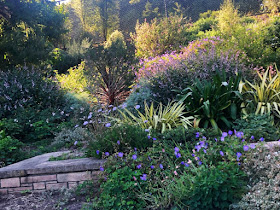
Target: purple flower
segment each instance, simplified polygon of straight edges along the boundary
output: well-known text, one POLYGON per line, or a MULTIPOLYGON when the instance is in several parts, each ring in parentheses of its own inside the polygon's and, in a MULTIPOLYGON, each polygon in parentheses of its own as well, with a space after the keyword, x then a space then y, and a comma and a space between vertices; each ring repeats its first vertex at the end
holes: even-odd
POLYGON ((105 127, 110 127, 111 125, 111 123, 107 123, 106 122, 105 127))
POLYGON ((179 148, 177 147, 175 147, 174 150, 175 152, 179 152, 179 148))
POLYGON ((117 109, 117 107, 115 107, 114 106, 113 111, 116 111, 117 109))
POLYGON ((249 150, 249 146, 248 145, 244 145, 243 148, 244 151, 248 151, 249 150))
POLYGON ((251 144, 250 147, 250 148, 255 149, 255 144, 251 144))
POLYGON ((260 141, 264 141, 264 138, 262 137, 261 136, 260 141))
POLYGON ((79 141, 75 141, 74 144, 74 146, 76 146, 78 142, 79 141))
POLYGON ((185 166, 188 167, 189 167, 189 164, 185 163, 185 166))
POLYGON ((193 157, 195 157, 195 154, 192 154, 193 157))
POLYGON ((206 149, 203 149, 203 151, 206 155, 207 152, 206 149))
POLYGON ((132 159, 135 160, 137 159, 137 155, 135 153, 133 156, 132 154, 132 159))
POLYGON ((163 169, 163 165, 161 164, 158 166, 162 169, 163 169))
POLYGON ((254 140, 256 138, 253 136, 251 136, 251 139, 254 140))
POLYGON ((117 144, 120 145, 120 141, 118 139, 117 144))
POLYGON ((238 162, 239 160, 239 158, 243 155, 239 152, 236 153, 237 159, 238 162))
POLYGON ((198 131, 196 134, 196 138, 199 138, 200 133, 198 131))
POLYGON ((155 168, 152 164, 151 167, 151 169, 154 169, 155 168))
POLYGON ((220 155, 223 156, 224 156, 224 155, 223 151, 220 151, 220 155))
POLYGON ((141 168, 141 164, 139 164, 138 166, 137 164, 137 169, 140 169, 141 168))
POLYGON ((154 142, 156 139, 157 138, 153 138, 154 142))
POLYGON ((184 161, 182 161, 181 164, 184 165, 184 161))
POLYGON ((96 150, 97 155, 99 155, 100 151, 98 150, 96 150))
POLYGON ((178 152, 176 155, 176 158, 180 158, 181 156, 180 152, 179 154, 178 152))
POLYGON ((105 156, 109 156, 109 152, 105 152, 105 156))
POLYGON ((149 120, 145 120, 144 123, 147 123, 148 121, 149 120))
POLYGON ((75 125, 75 128, 79 127, 79 125, 75 125))
POLYGON ((242 132, 236 132, 236 137, 241 138, 243 137, 244 133, 242 132))
POLYGON ((196 145, 195 148, 198 152, 200 152, 198 151, 202 148, 201 147, 200 145, 196 145))
POLYGON ((147 174, 142 174, 144 175, 140 176, 140 179, 144 181, 148 180, 147 179, 147 174))
POLYGON ((222 135, 221 140, 222 141, 224 141, 224 137, 222 135))
POLYGON ((233 131, 229 130, 228 133, 230 135, 234 134, 233 133, 233 131))
POLYGON ((148 156, 149 161, 151 161, 151 158, 148 156))
POLYGON ((145 129, 145 132, 149 132, 149 129, 145 129))
POLYGON ((123 157, 123 153, 121 152, 119 152, 118 155, 119 157, 123 157))
POLYGON ((199 160, 198 165, 202 165, 202 162, 200 161, 199 160))
POLYGON ((150 135, 147 136, 149 140, 151 137, 150 135))
POLYGON ((228 133, 227 132, 223 132, 222 135, 222 137, 227 137, 228 133))
POLYGON ((135 109, 139 109, 140 107, 140 105, 136 105, 135 108, 135 109))
POLYGON ((102 167, 100 167, 100 171, 104 171, 104 168, 102 167))
POLYGON ((88 123, 88 121, 86 121, 82 124, 85 125, 89 124, 88 123))
POLYGON ((137 148, 135 146, 134 151, 137 151, 137 148))

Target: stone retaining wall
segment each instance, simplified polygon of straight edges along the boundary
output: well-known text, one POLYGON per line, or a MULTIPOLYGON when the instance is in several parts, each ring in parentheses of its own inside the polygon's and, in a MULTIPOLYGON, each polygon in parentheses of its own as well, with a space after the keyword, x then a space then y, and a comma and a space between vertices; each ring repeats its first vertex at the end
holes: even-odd
POLYGON ((74 159, 70 160, 53 161, 49 161, 49 157, 56 157, 66 152, 57 152, 55 153, 50 153, 31 158, 8 166, 0 169, 0 194, 6 194, 25 191, 33 191, 38 192, 48 190, 66 188, 73 188, 87 180, 92 180, 95 182, 97 182, 100 167, 104 164, 104 160, 99 160, 91 158, 74 159))
POLYGON ((87 180, 97 181, 99 171, 83 171, 81 172, 62 173, 56 174, 33 175, 28 176, 8 178, 0 179, 0 194, 6 194, 25 191, 31 191, 38 192, 48 190, 52 190, 64 188, 68 188, 69 189, 73 188, 87 180))

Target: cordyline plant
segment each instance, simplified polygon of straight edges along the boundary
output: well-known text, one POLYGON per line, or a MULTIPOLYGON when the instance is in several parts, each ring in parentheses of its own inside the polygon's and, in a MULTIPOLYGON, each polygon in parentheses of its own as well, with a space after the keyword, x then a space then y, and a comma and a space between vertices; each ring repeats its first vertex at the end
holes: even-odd
POLYGON ((134 53, 127 48, 124 41, 120 41, 124 38, 121 37, 110 42, 110 44, 106 43, 106 45, 97 47, 92 50, 89 56, 91 58, 87 62, 89 68, 87 70, 87 76, 92 84, 91 91, 96 94, 99 99, 101 103, 112 105, 117 104, 123 101, 129 93, 129 87, 132 83, 134 78, 134 73, 131 69, 134 62, 134 53))

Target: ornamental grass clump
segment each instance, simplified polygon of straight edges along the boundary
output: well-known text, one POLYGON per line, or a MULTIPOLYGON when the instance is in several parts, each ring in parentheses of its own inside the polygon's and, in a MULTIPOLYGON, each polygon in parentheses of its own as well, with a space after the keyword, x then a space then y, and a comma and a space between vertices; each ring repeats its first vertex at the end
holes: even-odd
MULTIPOLYGON (((118 124, 126 123, 136 125, 148 130, 153 129, 163 133, 167 130, 181 126, 187 128, 192 126, 192 117, 185 117, 184 106, 182 103, 176 102, 172 102, 165 106, 160 103, 155 109, 153 103, 149 107, 145 101, 145 109, 143 114, 137 110, 137 115, 135 115, 127 109, 122 110, 124 111, 119 110, 121 117, 116 119, 118 124)), ((135 108, 137 109, 137 105, 135 108)))

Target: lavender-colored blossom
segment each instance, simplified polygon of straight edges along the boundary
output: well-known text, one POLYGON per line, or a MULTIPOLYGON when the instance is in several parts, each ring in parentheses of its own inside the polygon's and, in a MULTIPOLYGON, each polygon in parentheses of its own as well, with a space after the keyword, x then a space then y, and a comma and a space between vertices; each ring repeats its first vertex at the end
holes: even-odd
POLYGON ((230 136, 233 134, 233 131, 229 130, 228 133, 230 136))
POLYGON ((158 139, 154 138, 152 139, 155 141, 158 139))
POLYGON ((163 169, 163 165, 161 164, 158 166, 162 169, 163 169))
POLYGON ((174 150, 175 152, 179 152, 179 148, 177 147, 175 147, 174 150))
POLYGON ((181 164, 184 165, 185 164, 184 161, 181 161, 181 164))
POLYGON ((196 145, 195 148, 197 151, 198 153, 200 151, 201 147, 200 145, 196 145))
POLYGON ((222 135, 222 137, 227 137, 228 135, 228 133, 227 132, 223 132, 222 135))
POLYGON ((153 169, 156 168, 152 165, 150 166, 152 170, 153 169))
POLYGON ((145 129, 145 132, 149 132, 149 129, 145 129))
POLYGON ((137 169, 140 169, 141 168, 141 164, 139 164, 138 166, 137 164, 137 169))
POLYGON ((137 159, 137 155, 135 153, 133 156, 132 154, 132 159, 135 160, 137 159))
POLYGON ((236 132, 236 137, 241 138, 245 135, 244 134, 243 132, 236 132))
POLYGON ((206 149, 203 149, 203 151, 206 155, 207 152, 206 149))
POLYGON ((75 125, 75 128, 79 127, 79 125, 75 125))
POLYGON ((202 162, 200 161, 199 160, 198 165, 202 165, 202 162))
POLYGON ((79 141, 75 141, 74 144, 74 146, 76 146, 78 142, 79 141))
POLYGON ((262 137, 261 136, 260 141, 264 141, 264 138, 262 137))
POLYGON ((184 166, 189 167, 189 164, 187 163, 184 164, 186 165, 184 166))
POLYGON ((180 152, 179 154, 178 152, 176 155, 176 158, 180 158, 181 156, 180 152))
POLYGON ((223 151, 220 151, 220 155, 223 156, 224 156, 224 155, 223 151))
POLYGON ((120 145, 120 141, 118 139, 117 144, 120 145))
POLYGON ((148 121, 149 120, 145 120, 144 123, 147 123, 148 121))
POLYGON ((110 155, 109 152, 105 152, 105 156, 109 156, 110 155))
POLYGON ((97 155, 99 155, 100 151, 98 150, 96 150, 97 155))
POLYGON ((107 123, 106 122, 105 127, 110 127, 111 125, 111 123, 107 123))
POLYGON ((86 121, 82 124, 85 125, 89 124, 88 123, 88 121, 86 121))
POLYGON ((113 107, 113 109, 111 110, 116 111, 117 109, 117 107, 113 107))
POLYGON ((250 147, 250 148, 255 149, 255 144, 251 144, 250 147))
POLYGON ((224 141, 225 136, 224 138, 222 135, 221 140, 222 141, 224 141))
POLYGON ((256 138, 253 136, 251 136, 251 139, 254 140, 256 138))
POLYGON ((249 150, 249 146, 248 145, 244 145, 243 148, 244 151, 248 151, 249 150))
POLYGON ((198 131, 196 134, 196 138, 199 138, 200 133, 198 131))
POLYGON ((102 167, 100 167, 100 171, 104 171, 104 168, 102 167))
POLYGON ((148 180, 147 179, 147 174, 142 174, 144 175, 140 176, 140 179, 144 181, 148 180))
POLYGON ((123 157, 123 153, 121 152, 119 152, 118 155, 119 157, 123 157))
POLYGON ((139 109, 140 107, 140 105, 136 105, 135 108, 135 109, 139 109))

